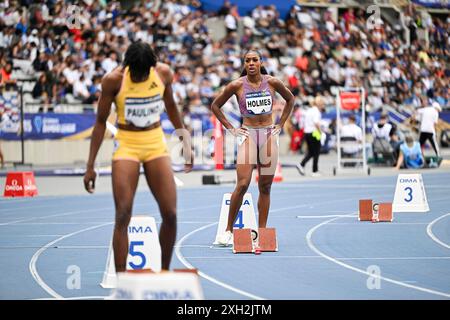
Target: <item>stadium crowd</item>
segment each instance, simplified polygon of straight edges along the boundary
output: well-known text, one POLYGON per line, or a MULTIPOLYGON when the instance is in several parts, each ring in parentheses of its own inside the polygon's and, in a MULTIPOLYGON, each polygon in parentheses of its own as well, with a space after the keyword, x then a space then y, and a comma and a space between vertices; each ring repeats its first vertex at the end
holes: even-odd
POLYGON ((374 27, 369 20, 371 16, 361 9, 351 8, 339 11, 338 20, 334 20, 332 12, 325 8, 313 8, 297 5, 293 6, 287 16, 282 17, 275 6, 258 6, 245 16, 239 14, 237 6, 226 0, 217 12, 203 12, 200 1, 191 1, 189 6, 174 0, 144 0, 125 10, 118 1, 93 0, 77 1, 43 0, 37 1, 24 0, 15 1, 2 1, 0 12, 0 68, 2 84, 14 82, 14 71, 26 62, 32 66, 32 74, 36 79, 32 92, 33 99, 49 104, 69 102, 96 103, 99 94, 101 78, 121 63, 123 55, 129 43, 140 40, 152 43, 162 61, 172 66, 175 71, 174 90, 178 105, 186 112, 209 112, 209 107, 220 86, 239 76, 242 66, 242 54, 250 47, 258 47, 264 57, 266 69, 287 83, 297 98, 297 105, 303 105, 318 95, 323 95, 326 105, 334 105, 332 86, 365 87, 368 93, 368 111, 376 111, 387 105, 397 108, 403 105, 420 106, 422 96, 432 97, 444 108, 449 105, 449 79, 450 19, 444 20, 436 18, 424 20, 413 5, 407 7, 405 17, 410 39, 404 39, 402 28, 383 21, 374 27), (220 40, 212 36, 208 20, 215 17, 224 21, 224 37, 220 40), (429 46, 425 45, 418 35, 421 28, 429 31, 429 46))

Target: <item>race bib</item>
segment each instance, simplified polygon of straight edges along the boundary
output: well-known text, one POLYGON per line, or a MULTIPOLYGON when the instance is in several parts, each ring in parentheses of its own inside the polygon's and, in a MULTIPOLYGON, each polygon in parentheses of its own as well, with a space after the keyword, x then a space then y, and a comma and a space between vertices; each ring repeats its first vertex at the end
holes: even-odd
POLYGON ((160 115, 164 110, 164 104, 162 99, 160 95, 156 95, 152 97, 140 98, 126 98, 125 103, 125 119, 127 123, 131 123, 137 127, 147 127, 159 121, 160 119, 160 115))
POLYGON ((255 92, 247 93, 245 97, 246 108, 249 114, 257 115, 267 113, 272 110, 272 97, 269 91, 263 91, 261 92, 255 92))

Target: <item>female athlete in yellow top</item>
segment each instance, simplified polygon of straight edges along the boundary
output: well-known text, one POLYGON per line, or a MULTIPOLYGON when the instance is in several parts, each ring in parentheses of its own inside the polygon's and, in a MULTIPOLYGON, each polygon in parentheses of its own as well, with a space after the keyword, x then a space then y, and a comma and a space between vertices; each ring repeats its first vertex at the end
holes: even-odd
MULTIPOLYGON (((104 137, 107 121, 113 101, 116 105, 118 130, 115 139, 115 150, 112 157, 112 181, 115 206, 115 222, 113 238, 113 244, 116 272, 125 271, 128 252, 128 236, 127 229, 131 218, 133 201, 137 186, 140 172, 140 166, 142 162, 148 185, 158 204, 162 218, 159 237, 162 251, 162 270, 169 270, 177 230, 176 215, 176 188, 169 155, 160 122, 160 115, 165 107, 170 120, 176 129, 183 129, 182 121, 174 100, 171 85, 174 76, 168 65, 157 62, 157 58, 150 46, 143 42, 137 42, 130 45, 125 54, 123 65, 103 77, 102 90, 98 106, 97 119, 93 130, 84 182, 86 190, 90 193, 94 192, 96 174, 94 170, 95 159, 104 137)), ((186 162, 185 173, 192 170, 191 148, 186 148, 190 143, 190 136, 183 134, 184 154, 186 162)))

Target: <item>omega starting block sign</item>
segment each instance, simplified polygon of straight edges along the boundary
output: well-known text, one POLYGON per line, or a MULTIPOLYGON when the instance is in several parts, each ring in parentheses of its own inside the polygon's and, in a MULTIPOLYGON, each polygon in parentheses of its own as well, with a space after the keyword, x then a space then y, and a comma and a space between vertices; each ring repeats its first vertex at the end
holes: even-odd
POLYGON ((4 193, 4 197, 24 197, 35 196, 38 194, 37 189, 35 182, 34 172, 8 172, 5 185, 4 193))
POLYGON ((150 271, 142 272, 122 272, 117 274, 117 287, 112 290, 112 295, 108 298, 116 300, 203 300, 204 297, 199 278, 196 272, 191 272, 179 271, 154 273, 150 271))
MULTIPOLYGON (((257 228, 255 213, 251 193, 245 193, 242 204, 235 221, 234 225, 234 229, 242 229, 247 228, 256 230, 257 228)), ((218 227, 214 243, 215 245, 219 244, 218 238, 221 234, 225 232, 228 220, 228 216, 231 196, 231 193, 225 193, 223 197, 218 227)))
MULTIPOLYGON (((149 269, 155 272, 161 272, 161 247, 160 247, 158 231, 155 220, 153 217, 141 215, 132 216, 128 228, 129 251, 127 259, 127 270, 134 270, 149 269)), ((113 248, 111 243, 109 250, 106 267, 103 279, 100 285, 104 288, 116 288, 116 277, 113 248)))
POLYGON ((393 212, 429 212, 429 207, 423 182, 422 175, 420 174, 399 174, 398 177, 395 192, 393 206, 393 212))

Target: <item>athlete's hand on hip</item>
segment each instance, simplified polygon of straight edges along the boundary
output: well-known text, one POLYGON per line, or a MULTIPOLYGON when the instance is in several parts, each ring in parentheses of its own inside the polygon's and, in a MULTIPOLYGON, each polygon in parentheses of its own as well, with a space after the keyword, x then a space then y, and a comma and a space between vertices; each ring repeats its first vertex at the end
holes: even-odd
POLYGON ((280 134, 282 129, 280 125, 278 124, 277 124, 273 126, 272 129, 272 134, 273 136, 278 135, 280 134))
POLYGON ((236 137, 241 136, 248 137, 249 135, 248 129, 240 127, 242 128, 236 128, 230 129, 230 132, 236 137))
POLYGON ((84 185, 87 192, 92 193, 94 192, 95 188, 95 181, 97 174, 93 168, 88 168, 85 173, 83 181, 84 181, 84 185))

